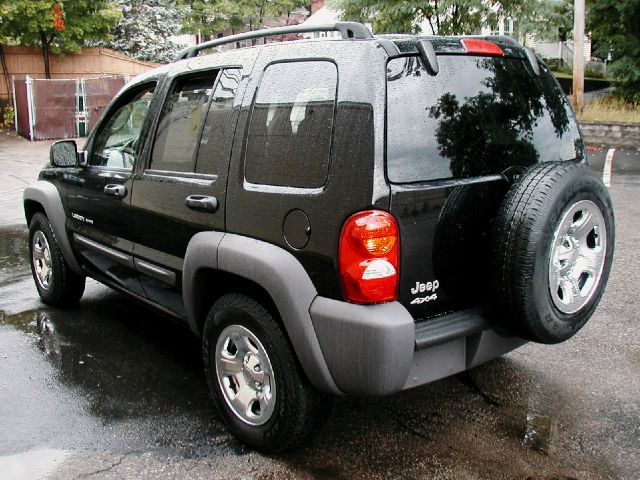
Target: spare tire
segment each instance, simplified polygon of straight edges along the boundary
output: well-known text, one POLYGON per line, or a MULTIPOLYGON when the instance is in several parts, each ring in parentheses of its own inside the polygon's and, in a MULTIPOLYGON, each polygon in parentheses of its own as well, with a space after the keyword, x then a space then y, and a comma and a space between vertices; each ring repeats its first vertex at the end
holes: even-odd
POLYGON ((501 323, 515 334, 529 340, 550 344, 562 342, 580 330, 592 315, 604 292, 612 262, 615 237, 612 203, 607 190, 600 179, 584 164, 569 162, 551 162, 537 165, 524 172, 511 187, 500 208, 493 230, 493 288, 501 323))

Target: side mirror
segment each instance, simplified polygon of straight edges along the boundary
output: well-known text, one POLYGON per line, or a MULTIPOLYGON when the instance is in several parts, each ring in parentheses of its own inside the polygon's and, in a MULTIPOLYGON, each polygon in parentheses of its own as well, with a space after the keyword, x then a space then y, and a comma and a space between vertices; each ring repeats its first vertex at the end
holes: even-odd
POLYGON ((60 167, 73 167, 78 166, 78 161, 77 146, 74 140, 62 140, 52 144, 50 150, 50 162, 53 166, 60 167))

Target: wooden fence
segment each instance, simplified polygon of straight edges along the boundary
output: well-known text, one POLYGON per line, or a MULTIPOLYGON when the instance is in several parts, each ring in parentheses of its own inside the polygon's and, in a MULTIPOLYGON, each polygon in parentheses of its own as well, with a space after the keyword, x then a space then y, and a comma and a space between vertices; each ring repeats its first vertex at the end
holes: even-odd
POLYGON ((13 79, 14 103, 17 133, 31 140, 59 139, 86 136, 95 125, 104 109, 117 92, 126 82, 128 77, 120 75, 91 78, 63 79, 35 79, 28 76, 24 79, 13 79))
MULTIPOLYGON (((158 66, 155 64, 139 61, 105 48, 85 48, 79 53, 67 53, 63 56, 50 55, 50 65, 53 78, 78 78, 97 77, 107 75, 124 75, 131 77, 158 66)), ((4 46, 5 56, 10 77, 23 78, 27 76, 34 78, 45 78, 44 64, 41 50, 36 47, 4 46)), ((0 73, 0 99, 8 99, 8 91, 4 76, 0 73)))

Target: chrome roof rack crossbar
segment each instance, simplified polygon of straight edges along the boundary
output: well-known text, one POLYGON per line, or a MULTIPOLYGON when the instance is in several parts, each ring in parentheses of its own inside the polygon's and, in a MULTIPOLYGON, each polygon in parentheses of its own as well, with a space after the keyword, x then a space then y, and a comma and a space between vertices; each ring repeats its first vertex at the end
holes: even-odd
POLYGON ((373 38, 372 34, 363 24, 355 22, 336 22, 336 23, 320 25, 296 25, 259 30, 236 34, 201 43, 195 46, 186 48, 176 57, 175 61, 197 56, 200 51, 222 45, 245 40, 281 35, 289 34, 313 32, 334 31, 340 32, 343 39, 369 39, 373 38))

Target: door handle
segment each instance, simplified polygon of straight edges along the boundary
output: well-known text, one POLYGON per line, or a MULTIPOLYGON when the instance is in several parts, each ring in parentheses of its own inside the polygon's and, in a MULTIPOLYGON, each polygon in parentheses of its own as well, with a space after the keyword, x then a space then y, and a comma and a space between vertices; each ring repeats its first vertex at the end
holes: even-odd
POLYGON ((110 195, 111 195, 117 198, 121 198, 125 197, 127 193, 127 189, 124 185, 114 184, 109 184, 104 187, 104 193, 110 195))
POLYGON ((215 212, 218 208, 218 203, 216 197, 211 196, 195 195, 189 195, 185 200, 185 205, 189 208, 193 210, 203 211, 208 212, 215 212))

